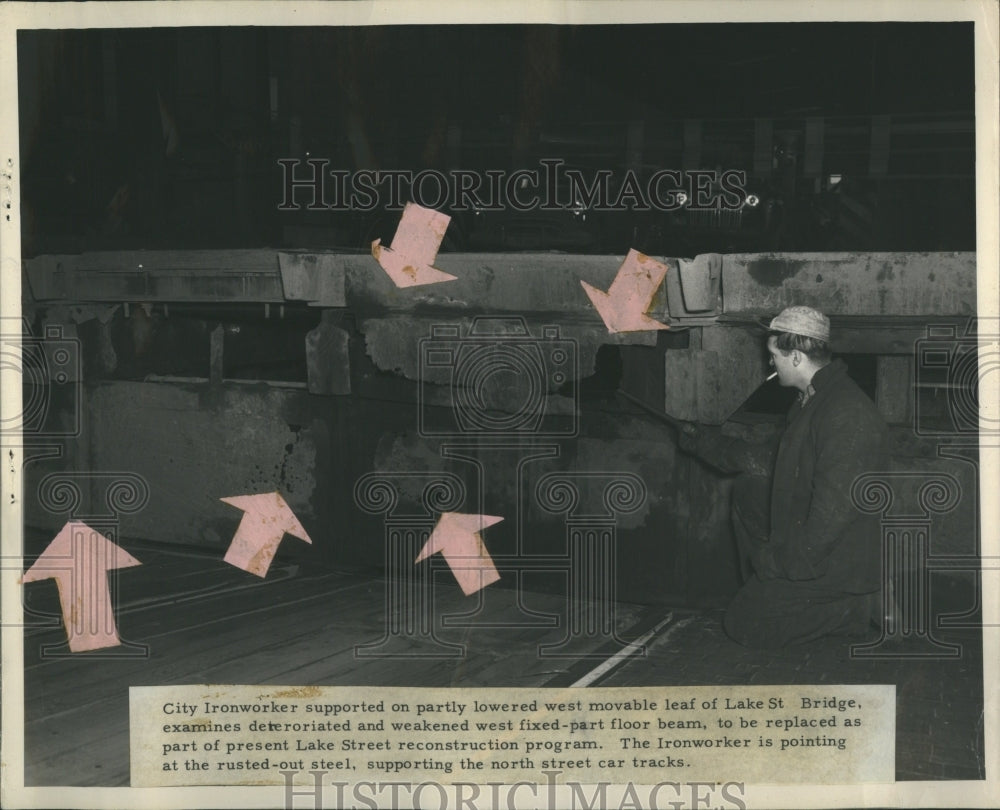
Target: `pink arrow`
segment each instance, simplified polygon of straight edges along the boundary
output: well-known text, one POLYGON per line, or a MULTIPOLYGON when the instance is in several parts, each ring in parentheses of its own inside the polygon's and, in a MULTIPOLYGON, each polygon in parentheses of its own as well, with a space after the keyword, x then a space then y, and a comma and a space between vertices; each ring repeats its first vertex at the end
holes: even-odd
POLYGON ((668 269, 665 265, 631 248, 606 294, 581 280, 582 286, 602 318, 610 333, 670 329, 668 326, 645 315, 659 286, 662 282, 668 269))
POLYGON ((432 266, 450 221, 450 216, 409 202, 405 207, 390 248, 382 248, 380 238, 372 241, 372 254, 398 288, 438 283, 457 278, 432 266))
POLYGON ((220 500, 245 512, 224 558, 227 563, 260 577, 265 577, 285 533, 290 534, 311 544, 311 539, 283 498, 277 491, 263 494, 221 498, 220 500))
POLYGON ((503 517, 475 514, 443 513, 431 535, 416 559, 415 564, 439 552, 443 555, 466 596, 499 580, 499 575, 479 533, 485 528, 502 521, 503 517))
POLYGON ((105 537, 82 522, 68 522, 24 575, 22 581, 26 583, 52 578, 56 579, 69 646, 72 652, 82 652, 120 645, 107 577, 107 570, 142 565, 139 561, 105 537))

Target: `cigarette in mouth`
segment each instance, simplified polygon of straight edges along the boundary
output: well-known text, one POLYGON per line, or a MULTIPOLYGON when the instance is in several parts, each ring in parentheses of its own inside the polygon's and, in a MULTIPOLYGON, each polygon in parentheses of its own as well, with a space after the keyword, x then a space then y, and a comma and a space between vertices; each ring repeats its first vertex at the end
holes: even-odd
POLYGON ((777 376, 778 372, 773 372, 766 378, 765 382, 769 381, 773 379, 777 376))

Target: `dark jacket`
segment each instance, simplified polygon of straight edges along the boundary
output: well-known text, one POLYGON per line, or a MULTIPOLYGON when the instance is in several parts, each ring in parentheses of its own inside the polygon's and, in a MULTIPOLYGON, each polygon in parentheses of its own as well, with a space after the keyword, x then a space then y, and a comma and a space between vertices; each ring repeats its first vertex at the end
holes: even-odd
POLYGON ((772 482, 769 542, 763 546, 753 560, 755 569, 763 579, 780 577, 792 580, 811 580, 816 587, 861 594, 877 590, 881 581, 881 541, 878 517, 860 513, 852 499, 852 485, 861 474, 888 470, 888 430, 876 407, 847 374, 846 366, 838 359, 819 370, 811 381, 815 392, 803 406, 797 401, 788 414, 787 426, 778 446, 772 482))

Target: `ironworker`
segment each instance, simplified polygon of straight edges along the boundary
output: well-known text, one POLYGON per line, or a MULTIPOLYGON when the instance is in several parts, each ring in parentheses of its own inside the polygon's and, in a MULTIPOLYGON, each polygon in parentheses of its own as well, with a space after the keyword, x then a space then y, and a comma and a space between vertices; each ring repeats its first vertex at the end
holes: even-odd
MULTIPOLYGON (((887 427, 870 399, 849 376, 844 362, 831 358, 829 318, 811 307, 792 306, 770 321, 767 348, 780 385, 798 389, 798 397, 787 416, 785 429, 773 454, 771 476, 741 474, 734 483, 732 517, 744 583, 725 613, 724 628, 729 636, 744 646, 781 647, 831 635, 863 635, 877 616, 881 578, 880 532, 876 516, 863 515, 852 502, 852 485, 859 475, 888 468, 887 427)), ((681 447, 725 472, 746 472, 747 444, 705 429, 682 430, 681 447)))

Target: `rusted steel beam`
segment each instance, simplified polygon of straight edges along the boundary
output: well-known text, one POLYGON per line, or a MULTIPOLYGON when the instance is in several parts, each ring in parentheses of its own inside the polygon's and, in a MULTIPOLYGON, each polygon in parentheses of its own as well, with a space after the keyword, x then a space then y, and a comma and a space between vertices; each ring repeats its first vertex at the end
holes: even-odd
MULTIPOLYGON (((357 256, 345 258, 348 306, 362 312, 398 311, 451 312, 457 315, 472 312, 502 312, 516 314, 547 313, 572 321, 601 324, 601 320, 580 284, 582 280, 602 290, 608 290, 625 257, 604 255, 451 253, 438 255, 435 267, 457 277, 454 281, 402 289, 396 288, 385 274, 366 257, 357 256)), ((668 314, 666 295, 662 287, 654 298, 648 313, 654 319, 666 318, 668 314)), ((665 260, 676 274, 676 260, 665 260)))
MULTIPOLYGON (((441 254, 437 267, 458 277, 452 282, 398 289, 368 254, 307 253, 270 250, 232 251, 137 251, 37 257, 24 262, 33 296, 36 301, 113 302, 301 302, 324 307, 348 307, 365 316, 397 312, 470 314, 479 312, 544 313, 584 324, 601 322, 579 283, 585 281, 600 289, 608 289, 622 261, 622 256, 550 254, 441 254)), ((722 316, 775 312, 791 304, 810 304, 832 315, 888 317, 970 315, 976 312, 976 258, 974 253, 805 253, 797 254, 729 254, 721 257, 722 316)), ((647 313, 656 320, 679 322, 693 316, 699 324, 715 322, 715 311, 685 312, 689 279, 680 277, 678 259, 654 256, 671 268, 647 313)))
POLYGON ((832 315, 901 317, 921 315, 976 315, 976 254, 953 252, 919 253, 880 253, 731 254, 723 256, 722 284, 724 314, 777 312, 787 306, 799 304, 812 306, 832 315))
POLYGON ((260 250, 228 250, 224 251, 132 251, 100 252, 70 255, 44 255, 24 262, 33 298, 39 301, 148 301, 207 302, 227 300, 238 301, 284 301, 278 267, 277 252, 260 250))

